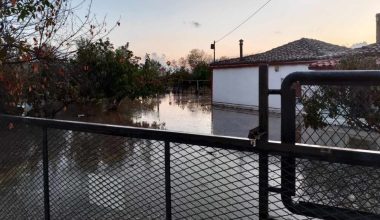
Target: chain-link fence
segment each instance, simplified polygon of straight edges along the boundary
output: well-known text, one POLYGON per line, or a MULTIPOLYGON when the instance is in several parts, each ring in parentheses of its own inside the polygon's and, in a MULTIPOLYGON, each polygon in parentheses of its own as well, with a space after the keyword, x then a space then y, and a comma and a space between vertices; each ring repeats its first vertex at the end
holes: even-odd
POLYGON ((345 148, 372 150, 380 150, 380 87, 368 86, 329 86, 301 85, 301 95, 297 98, 296 111, 296 122, 297 142, 302 143, 345 148))
POLYGON ((50 202, 52 219, 144 219, 149 218, 156 219, 165 218, 164 144, 160 141, 115 136, 64 130, 48 129, 50 202))
POLYGON ((300 94, 295 93, 293 84, 291 96, 283 93, 290 103, 282 114, 282 144, 258 139, 255 148, 249 139, 189 134, 127 127, 7 116, 0 116, 0 219, 248 219, 380 219, 380 155, 378 151, 377 114, 379 102, 376 98, 377 87, 359 87, 315 85, 300 82, 300 94))
POLYGON ((37 127, 29 126, 22 124, 15 126, 11 123, 1 121, 0 138, 0 150, 1 148, 0 160, 0 219, 38 219, 43 218, 44 214, 43 172, 41 163, 42 159, 42 132, 37 127))
POLYGON ((290 77, 283 87, 284 102, 290 105, 284 108, 283 121, 283 143, 290 143, 311 144, 310 148, 314 148, 319 156, 311 159, 302 156, 288 157, 281 157, 281 179, 277 178, 281 183, 281 201, 290 212, 321 219, 380 219, 380 199, 378 191, 380 184, 379 178, 380 172, 377 160, 368 161, 374 158, 380 148, 380 85, 378 72, 364 72, 329 72, 315 74, 311 73, 297 73, 290 77), (359 159, 366 162, 358 163, 359 159), (288 125, 290 131, 285 131, 288 125))
POLYGON ((240 152, 236 150, 225 150, 217 148, 175 143, 172 146, 171 154, 172 162, 171 168, 172 182, 172 207, 173 219, 258 219, 258 183, 259 179, 258 172, 258 155, 252 152, 240 152))
POLYGON ((0 219, 171 219, 258 219, 258 155, 248 144, 247 140, 232 139, 203 136, 121 127, 50 121, 37 119, 30 120, 7 116, 0 125, 0 146, 3 152, 0 164, 1 173, 0 180, 0 190, 2 202, 0 206, 0 219), (46 161, 48 166, 44 167, 46 161))
MULTIPOLYGON (((48 170, 44 170, 44 129, 33 121, 25 123, 18 119, 9 121, 3 120, 0 129, 0 145, 2 149, 0 185, 1 200, 0 219, 44 219, 47 207, 51 219, 249 219, 260 219, 261 202, 267 202, 269 216, 275 219, 312 219, 313 214, 333 219, 350 218, 353 211, 364 219, 371 214, 379 214, 378 176, 379 172, 377 168, 342 164, 294 157, 289 159, 280 152, 266 152, 252 147, 248 140, 230 138, 192 135, 130 128, 124 133, 122 127, 98 126, 94 130, 93 125, 80 123, 81 129, 77 127, 78 123, 66 123, 54 122, 51 127, 46 129, 48 161, 48 170), (268 159, 268 168, 266 174, 260 167, 260 156, 268 159), (260 197, 260 186, 268 191, 268 198, 260 197), (293 170, 289 168, 292 162, 295 158, 295 179, 291 179, 293 170), (44 176, 48 174, 48 191, 44 191, 44 176), (341 208, 330 212, 320 207, 328 207, 341 208), (73 130, 66 130, 58 127, 71 125, 73 130), (286 195, 290 195, 291 201, 286 200, 286 195), (119 135, 108 135, 115 131, 119 135)), ((44 127, 49 125, 50 121, 44 121, 44 127)))

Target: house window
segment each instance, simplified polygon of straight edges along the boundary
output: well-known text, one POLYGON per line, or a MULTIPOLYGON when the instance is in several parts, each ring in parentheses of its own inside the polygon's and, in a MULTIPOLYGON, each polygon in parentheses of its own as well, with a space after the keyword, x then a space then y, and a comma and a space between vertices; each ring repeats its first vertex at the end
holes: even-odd
POLYGON ((280 67, 277 65, 275 67, 274 65, 275 72, 279 72, 280 67))

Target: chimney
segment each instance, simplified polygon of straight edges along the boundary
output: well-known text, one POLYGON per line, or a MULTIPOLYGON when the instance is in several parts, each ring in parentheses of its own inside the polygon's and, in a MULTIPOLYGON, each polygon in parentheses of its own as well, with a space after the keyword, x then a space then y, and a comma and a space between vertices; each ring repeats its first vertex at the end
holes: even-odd
MULTIPOLYGON (((240 52, 240 59, 244 58, 243 57, 243 40, 241 39, 239 40, 240 52)), ((378 15, 380 15, 379 13, 378 15)))
POLYGON ((376 14, 376 43, 379 44, 380 44, 380 13, 376 14))

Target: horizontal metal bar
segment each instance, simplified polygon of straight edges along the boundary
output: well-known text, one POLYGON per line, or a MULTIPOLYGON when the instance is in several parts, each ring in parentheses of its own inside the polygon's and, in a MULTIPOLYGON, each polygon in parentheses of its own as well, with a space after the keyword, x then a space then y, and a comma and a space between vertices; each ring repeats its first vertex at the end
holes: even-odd
POLYGON ((321 146, 317 145, 297 144, 296 145, 280 143, 280 142, 269 141, 268 143, 257 142, 256 148, 261 151, 265 151, 269 154, 284 156, 289 156, 297 158, 308 159, 323 161, 334 163, 341 163, 353 165, 369 166, 374 167, 380 167, 380 151, 373 151, 356 149, 342 148, 321 146))
POLYGON ((346 220, 349 219, 364 219, 371 220, 380 219, 380 215, 373 213, 366 212, 358 210, 352 210, 343 208, 335 207, 328 206, 319 204, 304 202, 300 201, 298 204, 294 204, 294 209, 298 210, 297 211, 296 213, 301 215, 305 215, 318 218, 335 220, 338 219, 346 220))
POLYGON ((327 71, 305 72, 295 72, 285 77, 282 84, 281 89, 283 92, 289 90, 294 82, 298 82, 302 85, 340 85, 351 86, 355 85, 362 86, 376 85, 380 85, 380 71, 374 71, 370 70, 362 71, 355 71, 349 70, 351 71, 327 71))
POLYGON ((160 141, 165 141, 195 145, 214 147, 232 150, 252 152, 258 152, 255 148, 251 146, 249 139, 245 138, 218 136, 194 134, 151 129, 114 125, 93 123, 73 121, 56 120, 39 118, 4 115, 0 115, 0 120, 5 121, 9 121, 15 123, 20 123, 49 128, 69 130, 84 132, 88 132, 100 134, 129 137, 145 139, 150 139, 160 141))
POLYGON ((282 94, 281 98, 282 114, 282 119, 281 124, 285 126, 282 130, 282 140, 287 139, 291 139, 290 145, 281 144, 281 146, 272 142, 267 144, 266 146, 257 146, 258 148, 276 152, 287 155, 296 155, 300 158, 312 158, 325 161, 350 164, 355 165, 373 166, 380 167, 380 152, 355 149, 342 148, 305 145, 305 144, 294 146, 294 140, 295 136, 294 129, 295 123, 295 104, 294 102, 295 94, 292 88, 293 85, 296 81, 302 85, 333 85, 356 86, 366 86, 375 85, 380 86, 380 71, 374 71, 368 70, 366 71, 328 71, 306 72, 296 72, 288 75, 283 81, 281 88, 282 94))
POLYGON ((268 92, 269 95, 281 95, 281 90, 279 89, 269 89, 268 92))
POLYGON ((356 165, 371 166, 380 167, 380 152, 363 150, 331 147, 327 147, 316 145, 299 144, 295 145, 271 141, 266 143, 258 142, 256 147, 251 147, 249 139, 245 138, 218 136, 204 135, 183 133, 132 127, 113 125, 82 122, 56 120, 4 115, 0 115, 1 120, 6 121, 10 121, 14 123, 23 123, 36 126, 58 129, 63 129, 84 132, 89 132, 108 135, 122 136, 146 139, 151 139, 161 141, 168 141, 176 143, 181 143, 195 145, 214 147, 225 149, 252 152, 258 153, 263 152, 274 155, 289 156, 293 156, 299 158, 311 159, 338 163, 342 163, 356 165))
POLYGON ((270 187, 269 186, 268 191, 276 193, 281 193, 282 191, 281 190, 283 189, 275 187, 270 187))
MULTIPOLYGON (((295 104, 296 91, 293 86, 295 82, 301 85, 360 86, 380 86, 380 71, 317 71, 315 72, 296 72, 288 75, 283 81, 281 87, 281 114, 281 138, 282 144, 276 143, 271 143, 265 144, 259 143, 257 147, 262 150, 266 149, 268 153, 273 152, 279 153, 282 157, 282 174, 281 187, 283 191, 281 194, 282 201, 286 208, 292 212, 297 214, 326 219, 349 219, 349 217, 357 217, 361 215, 358 212, 310 203, 293 203, 292 198, 295 187, 295 159, 300 158, 324 161, 332 163, 340 163, 375 167, 380 168, 380 152, 330 147, 299 145, 295 144, 296 131, 295 124, 295 113, 296 102, 295 104), (293 163, 293 165, 285 168, 283 165, 293 163), (341 211, 350 215, 344 217, 342 212, 341 211), (339 214, 339 216, 333 216, 339 214)), ((360 213, 364 215, 369 213, 360 213)))

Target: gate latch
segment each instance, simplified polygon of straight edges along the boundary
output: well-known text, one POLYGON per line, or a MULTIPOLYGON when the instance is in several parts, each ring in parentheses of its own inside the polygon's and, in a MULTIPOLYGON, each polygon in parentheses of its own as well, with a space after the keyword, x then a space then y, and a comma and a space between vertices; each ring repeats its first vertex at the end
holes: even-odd
POLYGON ((264 132, 260 132, 260 128, 258 127, 255 128, 250 130, 248 136, 248 137, 250 140, 251 145, 255 147, 256 145, 256 141, 261 139, 260 138, 266 133, 264 132))

